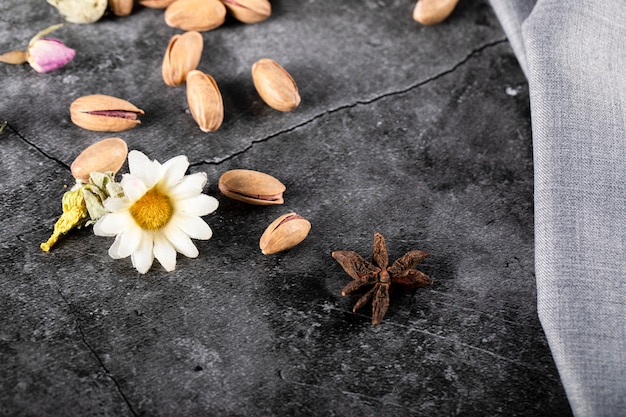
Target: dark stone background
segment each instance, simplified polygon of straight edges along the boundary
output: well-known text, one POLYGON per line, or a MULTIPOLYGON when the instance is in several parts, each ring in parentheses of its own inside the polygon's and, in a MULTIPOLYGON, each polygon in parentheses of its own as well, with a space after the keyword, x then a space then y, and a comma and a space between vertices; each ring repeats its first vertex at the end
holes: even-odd
MULTIPOLYGON (((0 136, 0 414, 10 416, 191 416, 210 415, 563 416, 571 413, 537 316, 533 258, 533 170, 527 82, 487 1, 462 1, 446 23, 423 28, 411 19, 414 2, 404 0, 274 1, 271 19, 249 26, 229 19, 224 26, 203 34, 205 46, 200 68, 218 80, 227 114, 219 132, 201 133, 187 109, 184 87, 168 88, 161 79, 161 60, 170 37, 181 31, 165 26, 162 11, 136 6, 130 17, 107 17, 91 25, 67 24, 53 35, 78 51, 75 60, 58 71, 38 75, 28 66, 0 65, 0 118, 10 124, 0 136), (157 262, 146 275, 137 274, 128 259, 112 260, 106 253, 113 239, 94 236, 90 228, 72 232, 47 254, 40 250, 60 212, 61 195, 73 182, 68 167, 84 147, 109 136, 122 136, 132 148, 162 162, 181 153, 190 157, 190 172, 206 171, 210 180, 205 192, 218 198, 219 210, 205 218, 215 232, 211 241, 195 241, 201 255, 195 260, 179 255, 176 272, 166 273, 157 262), (380 326, 371 327, 369 306, 355 314, 350 311, 357 298, 339 294, 350 278, 330 256, 331 250, 353 249, 370 258, 374 230, 386 236, 391 261, 413 248, 431 252, 419 268, 436 280, 432 287, 393 293, 389 312, 380 326), (69 105, 75 98, 97 92, 127 99, 146 111, 139 128, 116 134, 85 131, 69 122, 69 105), (287 186, 284 206, 257 207, 227 199, 216 188, 220 174, 234 168, 256 169, 276 176, 287 186), (251 82, 250 65, 264 56, 282 63, 298 83, 303 104, 291 114, 277 113, 259 100, 251 82), (311 235, 299 246, 277 255, 262 256, 257 239, 272 219, 293 210, 312 222, 311 235)), ((0 3, 0 51, 23 48, 36 32, 61 20, 55 9, 41 1, 10 0, 0 3)))

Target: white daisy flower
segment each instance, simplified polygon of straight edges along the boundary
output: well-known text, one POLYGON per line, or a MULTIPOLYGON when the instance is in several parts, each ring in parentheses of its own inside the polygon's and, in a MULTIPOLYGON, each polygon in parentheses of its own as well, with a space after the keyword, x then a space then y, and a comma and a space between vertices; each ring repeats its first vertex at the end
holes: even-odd
POLYGON ((151 160, 141 152, 132 150, 128 156, 130 174, 124 174, 120 184, 124 191, 124 197, 120 198, 111 197, 104 201, 105 208, 110 212, 102 217, 94 226, 94 233, 99 236, 115 236, 115 240, 109 250, 109 255, 115 259, 131 257, 133 266, 141 273, 147 273, 155 257, 168 272, 174 270, 176 265, 176 251, 190 258, 198 257, 198 250, 190 238, 208 240, 212 235, 212 230, 200 217, 217 210, 218 202, 215 198, 201 193, 207 181, 206 173, 185 174, 189 165, 187 156, 177 156, 162 164, 151 160))

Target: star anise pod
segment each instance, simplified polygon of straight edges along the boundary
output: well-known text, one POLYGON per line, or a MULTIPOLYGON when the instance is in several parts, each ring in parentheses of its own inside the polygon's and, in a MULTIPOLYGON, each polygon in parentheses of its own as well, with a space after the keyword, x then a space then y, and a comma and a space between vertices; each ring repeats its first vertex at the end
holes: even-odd
POLYGON ((391 284, 398 284, 409 287, 419 287, 433 284, 433 280, 423 273, 415 269, 416 265, 428 256, 428 252, 417 250, 410 251, 395 261, 392 265, 388 267, 388 255, 384 238, 380 233, 374 232, 373 264, 369 262, 354 251, 332 251, 332 257, 336 259, 343 268, 354 280, 345 286, 342 291, 342 296, 366 286, 374 286, 362 296, 353 307, 354 313, 372 299, 372 325, 376 326, 381 322, 389 307, 389 293, 391 284))

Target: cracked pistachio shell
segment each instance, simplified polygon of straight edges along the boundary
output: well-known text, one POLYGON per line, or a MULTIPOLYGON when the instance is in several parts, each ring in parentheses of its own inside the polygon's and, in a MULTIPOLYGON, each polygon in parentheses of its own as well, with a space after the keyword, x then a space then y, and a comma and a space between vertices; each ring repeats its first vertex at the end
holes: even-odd
POLYGON ((162 64, 162 74, 164 82, 169 86, 175 86, 182 85, 185 81, 188 73, 197 68, 200 61, 203 49, 203 37, 198 31, 190 31, 182 34, 176 34, 170 40, 162 64))
POLYGON ((283 251, 291 248, 302 242, 307 236, 311 228, 310 222, 304 218, 292 212, 279 217, 269 225, 261 237, 259 243, 260 248, 263 254, 268 255, 283 251))
POLYGON ((47 0, 47 2, 56 8, 66 21, 74 23, 92 23, 98 21, 103 16, 108 4, 108 0, 47 0))
POLYGON ((94 95, 82 96, 73 101, 70 107, 70 116, 73 123, 82 128, 95 131, 116 132, 127 130, 132 128, 141 123, 138 119, 138 115, 143 115, 144 111, 125 100, 107 95, 97 94, 94 95))
POLYGON ((269 0, 222 0, 230 13, 235 19, 245 23, 257 23, 265 20, 271 16, 271 5, 269 0))
POLYGON ((187 31, 195 31, 202 32, 211 30, 220 26, 224 23, 226 14, 226 6, 219 0, 177 0, 169 5, 168 5, 164 13, 165 22, 168 26, 181 29, 187 31))
POLYGON ((139 0, 139 4, 140 4, 145 7, 159 9, 164 9, 176 0, 139 0))
POLYGON ((193 118, 203 132, 212 132, 218 130, 223 121, 224 115, 224 111, 223 100, 217 84, 213 77, 198 70, 192 70, 187 74, 186 83, 186 90, 188 106, 193 118))
POLYGON ((109 9, 111 10, 114 15, 119 16, 127 16, 131 14, 133 7, 133 0, 108 0, 109 9))
POLYGON ((413 19, 418 22, 424 25, 434 25, 443 21, 452 13, 458 2, 458 0, 418 0, 413 11, 413 19))
POLYGON ((73 177, 77 180, 85 183, 89 182, 90 174, 94 172, 113 172, 114 174, 119 170, 126 160, 128 149, 126 142, 122 138, 113 137, 102 140, 91 145, 81 152, 71 165, 71 172, 73 177))
POLYGON ((254 205, 271 205, 284 203, 283 194, 286 188, 278 179, 268 174, 252 170, 238 169, 226 171, 220 178, 218 184, 219 189, 225 196, 254 205))
POLYGON ((296 83, 288 72, 280 65, 276 61, 267 58, 263 58, 254 63, 251 70, 254 85, 259 95, 267 105, 278 111, 287 112, 294 110, 299 105, 301 100, 296 83))

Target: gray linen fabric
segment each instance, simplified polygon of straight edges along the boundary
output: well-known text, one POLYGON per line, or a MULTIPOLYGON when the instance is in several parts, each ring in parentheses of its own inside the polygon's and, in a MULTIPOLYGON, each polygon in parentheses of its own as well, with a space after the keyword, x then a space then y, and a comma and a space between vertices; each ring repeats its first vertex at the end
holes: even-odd
POLYGON ((529 81, 535 169, 535 256, 539 316, 575 416, 626 416, 626 0, 580 0, 568 2, 557 0, 491 0, 492 6, 501 21, 529 81))
POLYGON ((491 0, 492 7, 501 23, 503 28, 520 64, 523 71, 528 77, 527 61, 524 43, 522 37, 522 24, 530 14, 538 0, 521 0, 517 1, 497 0, 491 0))

